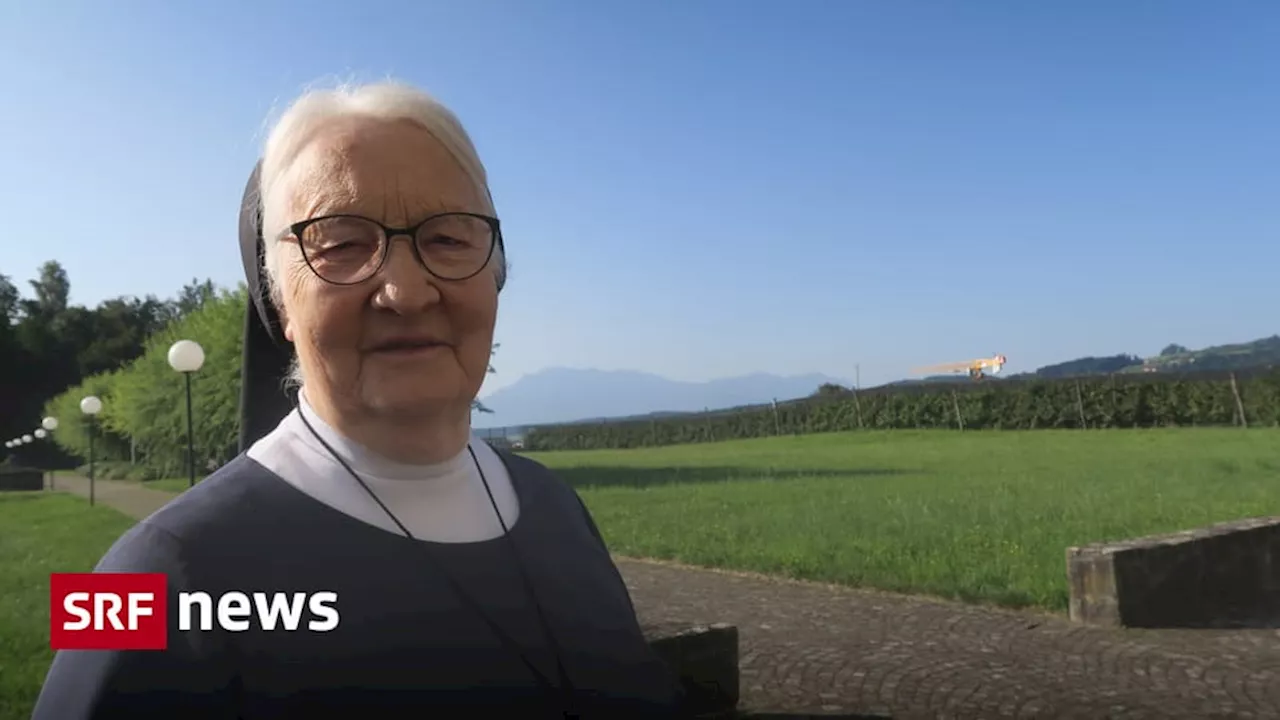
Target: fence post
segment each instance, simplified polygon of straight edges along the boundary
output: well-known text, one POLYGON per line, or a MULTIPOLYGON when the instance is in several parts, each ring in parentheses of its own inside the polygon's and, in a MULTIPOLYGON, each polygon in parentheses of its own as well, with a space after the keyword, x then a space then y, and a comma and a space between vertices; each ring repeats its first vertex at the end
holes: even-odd
POLYGON ((1077 405, 1080 421, 1080 425, 1081 429, 1088 429, 1085 412, 1083 406, 1082 395, 1080 382, 1077 378, 1075 382, 1075 386, 1077 405))
POLYGON ((1234 399, 1241 427, 1247 429, 1248 425, 1247 418, 1238 387, 1235 372, 1230 372, 1229 375, 1231 389, 1234 399))

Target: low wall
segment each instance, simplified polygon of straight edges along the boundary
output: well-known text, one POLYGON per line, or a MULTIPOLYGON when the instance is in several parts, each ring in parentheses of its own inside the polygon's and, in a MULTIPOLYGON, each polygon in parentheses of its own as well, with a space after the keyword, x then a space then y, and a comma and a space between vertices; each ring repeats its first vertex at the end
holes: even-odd
POLYGON ((44 489, 44 474, 39 470, 21 468, 10 466, 0 467, 0 492, 7 491, 39 491, 44 489))
POLYGON ((1280 518, 1260 518, 1224 523, 1189 531, 1067 549, 1067 567, 1070 586, 1070 618, 1076 622, 1115 627, 1156 628, 1166 627, 1209 628, 1280 627, 1280 518))

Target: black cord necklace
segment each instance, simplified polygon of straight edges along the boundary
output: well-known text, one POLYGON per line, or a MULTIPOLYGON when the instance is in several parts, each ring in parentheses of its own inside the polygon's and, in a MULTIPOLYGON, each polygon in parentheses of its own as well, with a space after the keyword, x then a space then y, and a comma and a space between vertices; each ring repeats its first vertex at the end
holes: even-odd
MULTIPOLYGON (((527 594, 535 609, 543 633, 555 657, 559 679, 558 688, 534 665, 515 640, 494 621, 430 551, 427 545, 417 542, 463 603, 487 625, 495 636, 509 651, 518 656, 544 691, 560 700, 564 718, 575 718, 574 707, 575 691, 564 664, 557 640, 551 629, 509 529, 496 503, 493 493, 473 448, 468 440, 467 450, 478 473, 519 572, 527 594)), ((412 533, 341 456, 316 430, 306 418, 299 401, 295 401, 295 411, 312 435, 364 490, 406 538, 412 541, 418 540, 412 533)))

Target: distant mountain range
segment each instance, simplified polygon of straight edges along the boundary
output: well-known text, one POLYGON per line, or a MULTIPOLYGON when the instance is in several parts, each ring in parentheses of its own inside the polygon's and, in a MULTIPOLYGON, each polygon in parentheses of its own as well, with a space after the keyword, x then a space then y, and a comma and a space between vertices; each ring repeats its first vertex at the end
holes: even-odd
POLYGON ((492 427, 563 423, 635 416, 661 416, 763 403, 812 395, 822 384, 848 385, 848 381, 820 374, 811 374, 787 377, 763 373, 703 382, 676 381, 640 371, 606 371, 590 369, 551 368, 522 377, 516 382, 480 399, 494 413, 475 415, 476 427, 492 427))
MULTIPOLYGON (((476 427, 520 426, 668 416, 752 405, 801 398, 814 394, 822 385, 850 386, 850 382, 818 373, 786 377, 762 373, 704 382, 675 381, 641 371, 606 371, 587 369, 552 368, 529 375, 481 399, 494 413, 475 416, 476 427)), ((1116 373, 1183 372, 1214 370, 1240 370, 1280 365, 1280 335, 1247 342, 1192 350, 1177 344, 1168 345, 1159 355, 1147 358, 1129 354, 1083 358, 1041 367, 1033 372, 991 378, 1063 378, 1116 373)), ((898 381, 890 385, 953 382, 970 382, 965 375, 947 375, 898 381)))

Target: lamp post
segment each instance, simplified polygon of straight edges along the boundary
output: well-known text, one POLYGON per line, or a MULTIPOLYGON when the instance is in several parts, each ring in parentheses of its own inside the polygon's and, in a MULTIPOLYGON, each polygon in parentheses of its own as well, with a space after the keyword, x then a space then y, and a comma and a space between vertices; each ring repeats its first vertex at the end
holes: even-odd
MULTIPOLYGON (((36 429, 32 433, 35 439, 42 440, 46 438, 47 434, 46 430, 41 427, 36 429)), ((42 484, 43 482, 44 470, 42 466, 41 470, 42 478, 42 484)))
POLYGON ((183 374, 185 380, 187 423, 187 453, 189 476, 189 488, 194 487, 195 477, 195 463, 193 443, 193 430, 191 388, 191 375, 202 367, 205 358, 203 349, 199 344, 193 341, 184 339, 176 342, 171 346, 168 352, 168 362, 174 370, 183 374))
POLYGON ((98 397, 90 395, 82 399, 80 403, 81 412, 88 417, 89 453, 89 464, 90 468, 89 477, 89 498, 91 507, 95 502, 95 475, 94 454, 95 416, 102 411, 102 402, 98 397))
MULTIPOLYGON (((56 417, 49 416, 44 418, 41 423, 43 430, 50 433, 57 429, 59 423, 56 417)), ((49 469, 49 489, 54 491, 55 487, 56 471, 52 468, 49 469)))

